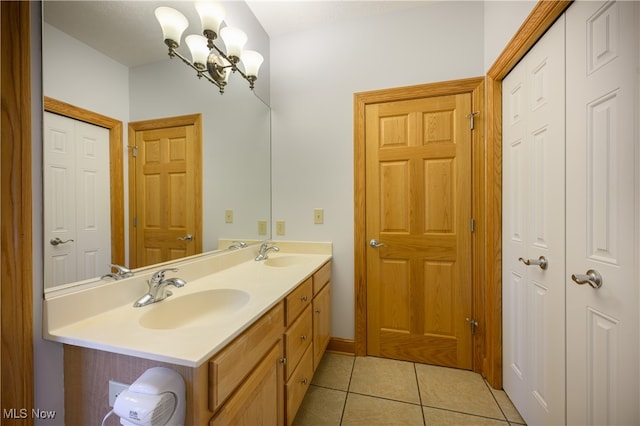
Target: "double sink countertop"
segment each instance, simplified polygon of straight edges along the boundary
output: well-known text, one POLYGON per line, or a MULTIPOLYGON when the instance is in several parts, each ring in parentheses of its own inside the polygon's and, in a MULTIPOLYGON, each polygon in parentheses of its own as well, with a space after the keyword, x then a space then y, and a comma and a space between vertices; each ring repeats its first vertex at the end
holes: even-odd
POLYGON ((281 249, 278 253, 270 252, 267 261, 254 261, 259 246, 251 246, 239 250, 210 254, 162 265, 130 278, 108 282, 87 288, 47 295, 44 302, 44 338, 57 342, 191 367, 198 367, 223 348, 281 300, 300 283, 309 277, 332 257, 330 243, 273 242, 281 249), (177 277, 184 279, 188 283, 182 288, 168 287, 173 294, 165 300, 142 307, 133 307, 133 302, 148 291, 146 282, 159 268, 178 268, 178 272, 167 272, 166 278, 177 277))

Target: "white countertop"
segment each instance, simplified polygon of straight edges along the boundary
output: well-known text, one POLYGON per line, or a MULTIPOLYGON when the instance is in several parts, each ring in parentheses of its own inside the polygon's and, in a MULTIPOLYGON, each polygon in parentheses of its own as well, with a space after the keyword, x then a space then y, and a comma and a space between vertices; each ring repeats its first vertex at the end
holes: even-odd
MULTIPOLYGON (((273 253, 269 257, 274 259, 280 257, 298 257, 300 261, 286 267, 274 267, 251 259, 195 279, 187 280, 187 284, 181 288, 169 287, 173 294, 163 301, 134 309, 133 302, 145 293, 139 290, 146 287, 135 281, 127 289, 127 295, 131 294, 130 288, 136 288, 135 296, 127 299, 126 303, 101 309, 97 306, 95 315, 85 315, 81 318, 59 319, 66 316, 65 310, 78 306, 81 296, 66 297, 62 295, 45 300, 45 338, 62 343, 192 367, 196 367, 205 362, 286 296, 292 290, 331 258, 330 250, 328 254, 273 253), (213 289, 234 289, 246 292, 249 296, 248 301, 236 311, 213 318, 204 317, 185 323, 181 320, 179 311, 175 313, 177 328, 167 329, 147 328, 140 324, 141 317, 166 303, 187 295, 213 289)), ((99 305, 100 294, 88 289, 83 297, 92 305, 99 305)), ((122 280, 113 284, 113 291, 123 290, 118 285, 127 280, 122 280)), ((182 266, 180 272, 167 274, 167 277, 181 277, 182 266)))

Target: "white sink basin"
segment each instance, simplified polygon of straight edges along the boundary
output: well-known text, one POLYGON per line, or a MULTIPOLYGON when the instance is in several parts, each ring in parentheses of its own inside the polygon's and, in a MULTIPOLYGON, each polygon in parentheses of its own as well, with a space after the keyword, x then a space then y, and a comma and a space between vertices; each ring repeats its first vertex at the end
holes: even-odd
POLYGON ((250 296, 246 291, 231 289, 213 289, 173 298, 171 297, 160 302, 138 309, 149 309, 139 319, 140 326, 151 329, 175 329, 198 323, 213 322, 226 319, 239 311, 249 302, 250 296))
POLYGON ((276 267, 286 267, 297 266, 302 265, 309 262, 309 259, 302 256, 297 256, 281 255, 283 256, 270 257, 263 261, 265 266, 276 267))

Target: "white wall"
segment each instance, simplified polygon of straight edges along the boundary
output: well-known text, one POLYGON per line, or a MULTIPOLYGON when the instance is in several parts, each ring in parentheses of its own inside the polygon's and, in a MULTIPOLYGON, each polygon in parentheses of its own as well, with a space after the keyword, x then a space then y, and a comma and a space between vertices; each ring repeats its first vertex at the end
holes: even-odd
POLYGON ((536 1, 524 0, 518 0, 514 1, 488 1, 484 2, 484 70, 488 71, 536 4, 536 1))
POLYGON ((272 150, 273 220, 286 220, 286 239, 299 240, 332 241, 334 250, 332 305, 332 336, 349 339, 354 337, 353 174, 353 96, 356 92, 480 76, 484 75, 483 56, 483 4, 479 2, 434 2, 391 15, 374 17, 324 28, 280 36, 272 39, 271 47, 272 71, 271 98, 273 131, 272 150), (325 208, 324 225, 313 225, 313 208, 325 208))

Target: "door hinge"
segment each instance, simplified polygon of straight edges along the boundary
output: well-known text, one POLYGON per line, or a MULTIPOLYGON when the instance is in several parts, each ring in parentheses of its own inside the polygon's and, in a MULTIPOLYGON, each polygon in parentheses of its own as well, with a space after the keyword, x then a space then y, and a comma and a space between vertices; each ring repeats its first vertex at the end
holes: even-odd
POLYGON ((473 218, 471 218, 470 229, 471 229, 471 233, 474 233, 475 231, 475 219, 473 218))
POLYGON ((137 155, 138 147, 136 146, 127 146, 132 149, 132 155, 133 157, 137 157, 137 155))
POLYGON ((468 318, 466 318, 466 320, 470 325, 472 335, 473 334, 475 334, 476 329, 479 325, 478 322, 472 319, 468 318))
POLYGON ((470 119, 470 129, 473 130, 474 128, 474 116, 479 115, 480 111, 476 111, 466 115, 466 117, 470 119))
POLYGON ((133 220, 133 226, 136 227, 137 227, 137 217, 134 217, 133 220))

